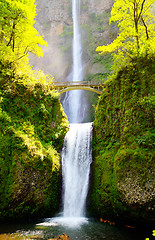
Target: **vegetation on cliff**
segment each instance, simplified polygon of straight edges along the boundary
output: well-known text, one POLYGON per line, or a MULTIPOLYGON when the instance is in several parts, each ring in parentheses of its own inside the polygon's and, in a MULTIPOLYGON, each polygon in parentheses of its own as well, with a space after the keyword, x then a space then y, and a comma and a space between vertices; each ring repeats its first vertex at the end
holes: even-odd
MULTIPOLYGON (((138 7, 139 15, 139 35, 134 34, 128 38, 126 34, 127 39, 118 46, 119 50, 114 53, 115 66, 113 75, 105 82, 105 90, 103 94, 100 98, 96 109, 95 122, 94 120, 93 151, 94 161, 92 166, 91 197, 91 205, 93 212, 102 217, 113 217, 121 219, 127 219, 133 221, 145 222, 146 224, 153 223, 155 214, 154 197, 154 162, 155 158, 154 151, 155 134, 154 127, 154 117, 155 99, 154 95, 155 75, 155 64, 154 45, 150 44, 154 37, 152 33, 154 27, 148 19, 148 5, 146 12, 145 4, 149 3, 146 0, 137 2, 142 6, 138 7), (149 39, 147 38, 146 29, 148 23, 148 29, 149 39), (147 13, 146 20, 142 10, 147 13), (134 44, 137 45, 133 50, 133 48, 134 44), (120 63, 119 68, 115 67, 120 63), (140 45, 138 46, 137 39, 140 45)), ((128 31, 128 26, 130 15, 130 8, 125 12, 126 6, 121 4, 120 0, 116 0, 112 14, 116 17, 115 20, 120 19, 120 25, 127 21, 125 30, 128 31), (122 15, 115 11, 118 3, 125 15, 122 20, 122 15)), ((111 46, 104 46, 97 50, 111 51, 111 46)), ((138 1, 128 1, 130 5, 138 1)), ((134 12, 131 13, 135 16, 134 12)))
POLYGON ((43 38, 38 33, 33 26, 35 14, 35 9, 34 0, 18 1, 6 0, 0 2, 0 49, 1 53, 0 60, 0 167, 0 177, 1 181, 0 192, 0 220, 4 220, 13 218, 16 219, 35 216, 43 216, 57 211, 59 202, 60 166, 60 156, 59 152, 62 147, 64 137, 68 129, 68 122, 61 105, 59 101, 59 95, 51 88, 52 79, 40 71, 34 72, 28 64, 28 53, 31 52, 39 56, 43 54, 42 50, 38 44, 45 45, 43 38))
POLYGON ((1 204, 0 215, 1 219, 13 217, 14 218, 21 218, 35 215, 34 216, 52 213, 58 209, 59 200, 60 168, 60 156, 59 152, 63 144, 63 140, 67 130, 68 122, 66 117, 63 112, 62 107, 60 103, 58 94, 52 91, 49 83, 45 81, 43 84, 38 77, 37 82, 35 82, 28 76, 23 76, 23 78, 16 76, 5 75, 5 78, 2 73, 0 76, 1 89, 0 116, 0 161, 1 169, 0 174, 1 178, 0 199, 0 206, 1 204), (29 84, 25 83, 27 78, 29 84), (24 84, 22 81, 24 77, 24 84))
POLYGON ((94 123, 93 152, 94 157, 93 170, 93 181, 91 188, 92 207, 99 215, 106 216, 111 216, 127 217, 140 220, 153 221, 154 211, 153 201, 154 197, 154 143, 155 139, 154 124, 154 113, 155 99, 153 93, 155 74, 155 58, 151 56, 148 60, 144 58, 130 64, 120 71, 113 77, 106 82, 106 88, 99 101, 96 111, 96 115, 94 123))

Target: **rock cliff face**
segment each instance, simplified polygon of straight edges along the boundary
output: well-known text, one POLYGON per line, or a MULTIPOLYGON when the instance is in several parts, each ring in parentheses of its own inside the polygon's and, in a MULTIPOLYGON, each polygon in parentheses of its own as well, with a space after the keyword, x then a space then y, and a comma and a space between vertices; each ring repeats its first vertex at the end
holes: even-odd
MULTIPOLYGON (((72 38, 73 34, 72 23, 72 0, 36 0, 37 8, 36 27, 40 34, 44 35, 45 39, 48 43, 48 47, 44 47, 44 56, 42 59, 38 59, 31 55, 31 62, 35 69, 40 69, 55 76, 55 80, 59 81, 63 81, 68 74, 71 68, 72 62, 72 38)), ((94 73, 102 71, 108 71, 101 64, 94 61, 94 56, 96 56, 95 50, 98 45, 106 42, 110 42, 113 38, 116 32, 116 30, 108 25, 108 20, 113 2, 113 0, 106 1, 104 0, 81 0, 81 26, 82 42, 84 50, 83 55, 85 66, 86 75, 90 73, 94 73)))

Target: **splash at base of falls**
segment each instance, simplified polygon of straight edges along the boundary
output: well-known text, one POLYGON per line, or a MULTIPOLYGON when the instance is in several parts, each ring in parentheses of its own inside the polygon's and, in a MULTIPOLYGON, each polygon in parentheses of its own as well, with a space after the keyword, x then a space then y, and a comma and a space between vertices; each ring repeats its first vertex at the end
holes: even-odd
POLYGON ((65 217, 61 216, 63 217, 57 217, 45 219, 45 221, 41 223, 35 225, 38 226, 43 226, 47 227, 62 226, 68 228, 77 228, 81 226, 81 225, 88 224, 88 218, 82 217, 65 217))

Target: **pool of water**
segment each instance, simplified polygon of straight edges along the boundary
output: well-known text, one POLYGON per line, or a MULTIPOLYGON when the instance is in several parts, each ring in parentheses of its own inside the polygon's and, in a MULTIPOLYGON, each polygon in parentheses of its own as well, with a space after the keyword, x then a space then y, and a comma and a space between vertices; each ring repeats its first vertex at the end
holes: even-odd
POLYGON ((101 222, 95 219, 89 219, 85 218, 79 219, 47 218, 49 219, 41 219, 38 223, 28 224, 0 224, 0 240, 25 240, 34 239, 47 240, 55 237, 64 233, 68 235, 71 240, 130 240, 145 240, 147 237, 150 240, 155 239, 150 231, 144 229, 138 229, 125 226, 118 227, 113 223, 107 222, 101 222))

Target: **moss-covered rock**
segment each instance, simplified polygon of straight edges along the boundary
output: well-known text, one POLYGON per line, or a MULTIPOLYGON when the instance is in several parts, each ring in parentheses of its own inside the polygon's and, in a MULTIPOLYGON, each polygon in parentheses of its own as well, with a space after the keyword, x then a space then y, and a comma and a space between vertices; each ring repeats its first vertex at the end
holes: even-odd
POLYGON ((9 77, 9 81, 4 81, 3 76, 1 76, 1 92, 0 115, 0 176, 1 180, 0 193, 0 220, 12 219, 19 219, 35 217, 48 216, 58 211, 60 200, 60 155, 59 153, 63 145, 63 140, 68 128, 68 122, 66 116, 63 111, 60 103, 58 94, 54 92, 50 89, 50 84, 39 84, 41 83, 27 85, 17 79, 17 75, 15 78, 9 77))
POLYGON ((155 100, 154 96, 155 64, 155 59, 153 56, 137 60, 132 62, 127 66, 109 79, 106 83, 106 88, 103 94, 100 98, 96 111, 96 115, 94 123, 93 146, 93 157, 91 186, 90 195, 92 212, 99 216, 108 217, 146 223, 147 224, 155 222, 155 208, 154 204, 155 196, 155 188, 154 184, 155 172, 154 165, 155 161, 154 148, 155 137, 154 126, 154 114, 155 100))

